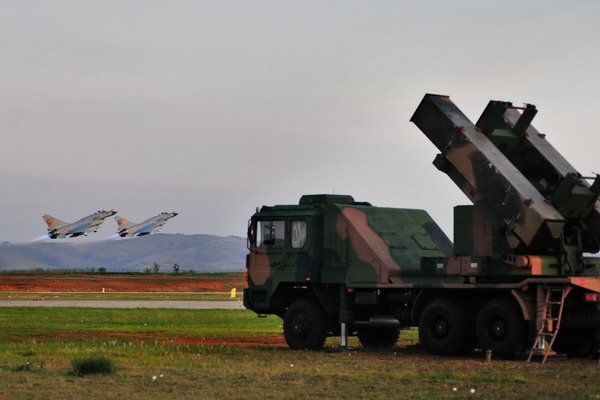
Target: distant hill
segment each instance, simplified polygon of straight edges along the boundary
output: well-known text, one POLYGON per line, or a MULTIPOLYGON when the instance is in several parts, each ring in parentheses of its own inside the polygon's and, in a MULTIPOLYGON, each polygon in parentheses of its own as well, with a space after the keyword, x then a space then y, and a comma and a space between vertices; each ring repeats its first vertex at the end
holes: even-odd
POLYGON ((106 240, 97 242, 77 243, 77 239, 56 240, 29 244, 14 244, 6 243, 0 244, 0 270, 61 269, 77 269, 104 268, 108 271, 143 271, 147 268, 152 268, 155 262, 159 264, 161 272, 171 272, 174 264, 178 264, 181 272, 192 270, 199 272, 215 272, 240 271, 245 269, 246 239, 234 236, 222 237, 210 235, 157 234, 127 239, 106 240))

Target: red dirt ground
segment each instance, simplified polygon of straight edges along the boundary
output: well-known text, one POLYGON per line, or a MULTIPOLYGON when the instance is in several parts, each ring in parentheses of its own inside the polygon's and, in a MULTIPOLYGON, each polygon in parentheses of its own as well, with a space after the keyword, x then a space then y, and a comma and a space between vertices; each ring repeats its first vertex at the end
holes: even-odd
POLYGON ((257 337, 185 337, 169 336, 159 333, 139 333, 100 332, 92 334, 76 333, 72 333, 41 335, 29 335, 25 337, 42 339, 47 338, 75 337, 86 338, 116 339, 127 340, 134 342, 153 343, 176 345, 191 345, 214 346, 237 347, 263 346, 276 347, 283 347, 287 346, 282 334, 257 337))
POLYGON ((240 289, 246 287, 247 284, 242 273, 232 274, 216 274, 212 276, 206 274, 198 275, 146 274, 65 274, 39 273, 41 274, 0 274, 0 291, 21 292, 101 292, 104 288, 106 292, 226 292, 234 288, 240 289))
MULTIPOLYGON (((125 340, 138 343, 154 343, 170 345, 189 345, 212 346, 237 347, 253 347, 257 346, 278 347, 287 347, 283 334, 267 335, 259 337, 190 337, 168 336, 159 332, 151 333, 137 333, 109 332, 98 332, 89 334, 85 333, 71 333, 40 335, 23 335, 23 337, 40 339, 49 338, 94 338, 111 340, 116 339, 125 340)), ((400 338, 398 343, 414 344, 414 341, 400 338)))

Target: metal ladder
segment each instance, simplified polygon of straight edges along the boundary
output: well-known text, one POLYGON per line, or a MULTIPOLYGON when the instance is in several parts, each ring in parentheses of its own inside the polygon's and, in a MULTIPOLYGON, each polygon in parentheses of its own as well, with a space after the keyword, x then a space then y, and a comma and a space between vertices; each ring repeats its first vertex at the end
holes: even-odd
MULTIPOLYGON (((530 362, 534 355, 539 355, 543 356, 541 363, 545 363, 548 356, 557 354, 551 350, 560 327, 565 300, 571 289, 572 288, 566 286, 546 286, 545 291, 544 301, 538 301, 537 318, 539 326, 535 341, 532 347, 529 351, 527 362, 530 362), (549 344, 545 346, 546 341, 549 344)), ((537 291, 544 290, 541 286, 537 291)), ((538 295, 538 300, 542 297, 538 295)))

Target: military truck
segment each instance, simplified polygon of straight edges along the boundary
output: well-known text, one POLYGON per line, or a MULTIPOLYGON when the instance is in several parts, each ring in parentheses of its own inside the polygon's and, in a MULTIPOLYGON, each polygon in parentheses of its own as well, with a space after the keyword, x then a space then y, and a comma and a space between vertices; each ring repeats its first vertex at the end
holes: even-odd
POLYGON ((495 356, 512 357, 520 353, 543 357, 543 361, 556 351, 573 356, 586 356, 598 351, 600 340, 600 259, 589 255, 600 251, 600 177, 582 177, 530 123, 538 110, 531 104, 516 108, 511 102, 491 101, 474 125, 447 96, 426 94, 411 119, 441 152, 432 163, 451 178, 473 204, 454 207, 454 237, 453 244, 425 210, 376 207, 346 195, 304 195, 297 205, 262 206, 249 220, 247 268, 248 286, 244 294, 244 306, 260 315, 273 314, 282 318, 285 340, 291 349, 320 349, 328 336, 341 336, 341 345, 346 347, 348 335, 356 335, 363 346, 394 346, 402 329, 418 326, 420 343, 431 353, 458 356, 474 349, 491 350, 495 356))

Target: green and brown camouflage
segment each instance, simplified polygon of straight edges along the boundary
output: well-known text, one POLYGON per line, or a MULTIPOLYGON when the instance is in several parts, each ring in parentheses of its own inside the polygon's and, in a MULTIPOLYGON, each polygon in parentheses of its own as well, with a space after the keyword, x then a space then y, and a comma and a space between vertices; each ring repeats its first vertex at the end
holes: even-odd
POLYGON ((427 94, 411 119, 441 151, 434 162, 439 169, 448 174, 474 204, 475 210, 462 209, 455 211, 455 240, 458 254, 466 254, 492 256, 509 259, 516 255, 554 256, 558 261, 550 263, 556 267, 542 273, 555 275, 583 273, 589 263, 582 258, 583 252, 597 252, 600 248, 599 212, 597 202, 600 191, 600 179, 596 178, 591 187, 585 180, 548 142, 530 123, 538 110, 532 105, 526 105, 521 113, 508 102, 491 101, 475 126, 448 97, 427 94), (469 245, 465 237, 472 237, 474 242, 469 245))
POLYGON ((577 226, 582 238, 581 246, 583 251, 593 253, 600 251, 600 207, 598 200, 600 181, 596 175, 591 186, 581 175, 546 139, 546 135, 540 133, 530 124, 537 111, 534 105, 526 104, 522 109, 522 113, 509 102, 490 101, 477 123, 477 125, 516 167, 556 209, 573 226, 577 226))
POLYGON ((512 356, 531 343, 549 322, 545 294, 560 290, 567 294, 563 300, 565 316, 562 336, 557 336, 558 326, 552 335, 561 351, 571 354, 588 354, 600 344, 600 259, 582 255, 600 249, 599 178, 590 185, 530 124, 537 111, 531 104, 519 109, 506 102, 491 101, 475 126, 448 97, 427 94, 411 119, 441 151, 433 164, 450 177, 473 204, 454 207, 454 244, 424 210, 376 207, 346 195, 304 195, 297 205, 264 206, 251 217, 248 229, 248 285, 244 297, 245 306, 259 314, 274 314, 284 318, 284 333, 290 347, 316 349, 323 345, 325 336, 334 335, 357 334, 364 345, 394 345, 399 328, 418 325, 421 340, 427 349, 438 354, 458 354, 474 346, 512 356), (586 343, 585 348, 570 346, 576 342, 586 343))
POLYGON ((401 209, 374 207, 367 203, 354 201, 351 196, 331 195, 304 195, 298 205, 263 206, 251 219, 249 229, 249 247, 248 264, 249 284, 252 289, 249 293, 248 302, 262 304, 283 284, 343 284, 349 287, 372 287, 391 284, 410 284, 421 281, 423 277, 443 277, 447 275, 458 275, 458 268, 454 271, 448 269, 452 256, 452 243, 428 214, 424 210, 401 209))
POLYGON ((482 131, 469 120, 447 96, 426 95, 411 119, 425 134, 442 153, 435 160, 436 167, 450 176, 463 192, 492 222, 499 229, 506 227, 517 236, 524 245, 528 247, 540 242, 545 243, 549 240, 558 239, 566 221, 556 209, 546 202, 544 197, 489 139, 482 131))

